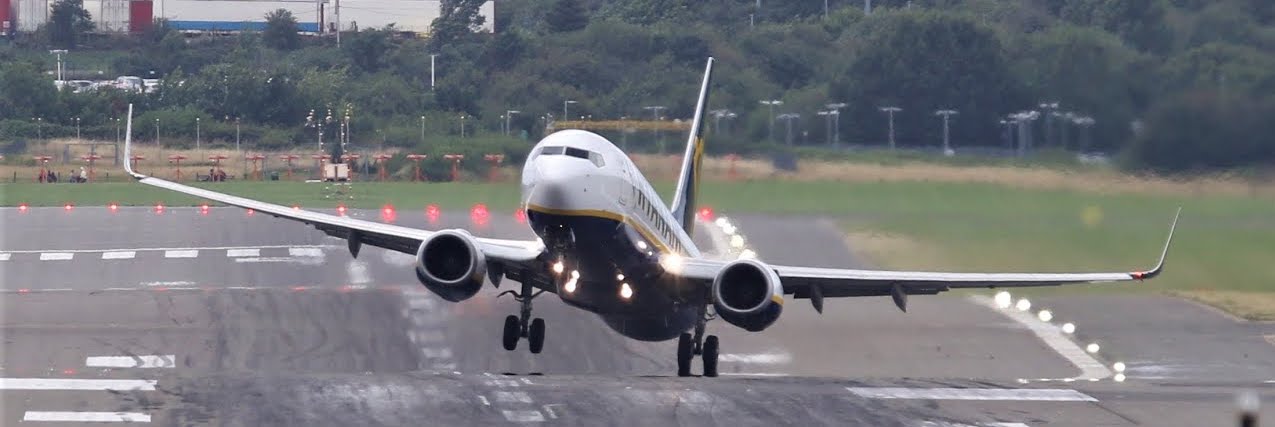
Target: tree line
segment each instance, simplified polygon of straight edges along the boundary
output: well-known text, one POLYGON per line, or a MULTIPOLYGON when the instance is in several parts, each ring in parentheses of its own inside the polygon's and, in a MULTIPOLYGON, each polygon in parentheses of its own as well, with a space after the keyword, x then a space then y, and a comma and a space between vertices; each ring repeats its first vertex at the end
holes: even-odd
MULTIPOLYGON (((1275 3, 1263 0, 876 0, 869 14, 858 1, 786 2, 743 0, 526 0, 497 2, 494 34, 479 33, 481 0, 447 0, 429 38, 413 37, 391 27, 343 33, 340 47, 332 37, 298 37, 295 18, 284 10, 270 13, 265 31, 222 36, 180 34, 159 21, 147 34, 128 38, 76 35, 93 27, 75 11, 78 0, 59 0, 47 31, 0 43, 0 140, 67 133, 75 116, 92 136, 114 137, 114 121, 130 101, 139 107, 141 122, 159 125, 158 135, 179 144, 193 138, 195 117, 204 124, 204 137, 230 142, 234 132, 257 147, 308 147, 322 128, 328 138, 346 131, 355 147, 465 146, 459 134, 480 135, 510 153, 525 149, 551 121, 565 119, 684 119, 690 116, 705 57, 719 58, 711 108, 721 111, 712 121, 709 149, 718 152, 765 152, 800 147, 887 146, 887 107, 894 109, 895 139, 899 147, 929 149, 941 146, 943 129, 938 110, 951 110, 950 139, 958 152, 971 146, 1011 149, 1029 134, 1033 148, 1117 154, 1129 168, 1188 171, 1269 165, 1275 158, 1275 31, 1275 3), (92 55, 106 74, 163 78, 161 89, 149 95, 106 91, 78 94, 55 91, 46 72, 55 66, 47 48, 68 46, 75 45, 67 56, 92 55), (311 110, 322 119, 318 125, 305 126, 311 110)), ((657 151, 676 135, 639 132, 606 136, 629 141, 628 149, 657 151)), ((135 137, 154 137, 154 129, 134 129, 135 137)))

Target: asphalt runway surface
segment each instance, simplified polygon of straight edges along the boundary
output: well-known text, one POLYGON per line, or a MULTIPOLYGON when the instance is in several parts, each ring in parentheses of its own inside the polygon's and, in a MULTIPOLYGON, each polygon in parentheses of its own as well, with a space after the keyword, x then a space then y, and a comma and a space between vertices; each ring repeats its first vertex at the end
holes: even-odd
MULTIPOLYGON (((632 342, 611 331, 594 315, 567 307, 550 294, 536 300, 534 315, 547 320, 545 352, 505 351, 499 344, 503 316, 517 313, 517 304, 490 285, 471 300, 451 305, 419 286, 411 270, 413 257, 368 247, 354 260, 340 241, 300 224, 230 208, 168 209, 77 207, 69 211, 60 208, 0 209, 0 328, 4 344, 0 370, 0 425, 80 425, 130 421, 155 425, 473 425, 477 424, 678 425, 1233 425, 1239 390, 1254 390, 1264 403, 1263 418, 1275 420, 1275 325, 1236 321, 1211 309, 1175 299, 1153 296, 1056 296, 1032 301, 1056 314, 1053 323, 1032 320, 1032 313, 988 307, 989 292, 912 297, 906 314, 885 298, 828 300, 821 316, 804 300, 789 300, 778 323, 762 333, 749 333, 715 320, 708 329, 722 338, 721 378, 675 377, 675 343, 632 342), (1057 333, 1061 321, 1075 322, 1075 334, 1057 333), (1116 381, 1112 363, 1125 363, 1124 381, 1116 381), (1091 342, 1102 344, 1099 353, 1074 351, 1091 342)), ((860 266, 832 222, 821 218, 744 216, 733 220, 763 260, 777 263, 847 267, 860 266)), ((445 212, 434 222, 422 212, 397 212, 394 223, 433 229, 467 227, 484 236, 527 238, 532 235, 513 215, 493 213, 486 224, 476 224, 467 212, 445 212)), ((721 246, 711 233, 695 236, 706 247, 721 246)), ((350 214, 380 220, 378 211, 350 214)))

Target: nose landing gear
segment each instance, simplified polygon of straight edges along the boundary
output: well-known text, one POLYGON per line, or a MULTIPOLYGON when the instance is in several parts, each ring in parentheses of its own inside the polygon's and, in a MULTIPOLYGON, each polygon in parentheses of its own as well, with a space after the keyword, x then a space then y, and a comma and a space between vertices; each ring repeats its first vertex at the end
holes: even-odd
POLYGON ((701 355, 703 362, 703 377, 718 377, 719 338, 714 335, 705 336, 706 323, 709 319, 706 307, 702 310, 694 330, 694 336, 690 333, 684 333, 679 336, 677 355, 678 371, 678 377, 686 377, 691 375, 690 367, 695 355, 701 355))
POLYGON ((500 293, 497 297, 509 294, 521 304, 519 316, 511 315, 506 317, 504 322, 502 342, 504 348, 509 351, 514 351, 520 338, 527 338, 531 353, 538 354, 542 351, 545 337, 545 321, 540 318, 531 319, 532 300, 545 292, 543 291, 536 291, 528 284, 522 284, 521 292, 516 292, 511 290, 500 293))

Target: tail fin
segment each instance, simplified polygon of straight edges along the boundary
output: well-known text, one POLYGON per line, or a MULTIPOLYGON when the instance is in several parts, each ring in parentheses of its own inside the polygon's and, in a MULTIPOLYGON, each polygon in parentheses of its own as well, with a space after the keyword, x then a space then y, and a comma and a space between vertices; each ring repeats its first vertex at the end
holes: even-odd
POLYGON ((671 206, 671 210, 675 219, 679 221, 686 232, 692 234, 694 225, 697 193, 701 165, 704 148, 703 133, 705 116, 707 108, 714 59, 710 57, 707 62, 703 79, 689 135, 676 191, 671 206))

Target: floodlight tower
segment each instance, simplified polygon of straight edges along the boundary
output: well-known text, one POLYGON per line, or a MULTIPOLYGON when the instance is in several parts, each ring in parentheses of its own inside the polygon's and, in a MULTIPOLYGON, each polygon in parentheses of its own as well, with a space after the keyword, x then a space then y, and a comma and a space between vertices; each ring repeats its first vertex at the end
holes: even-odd
POLYGON ((794 113, 788 113, 777 116, 777 119, 784 120, 786 121, 786 144, 790 146, 792 145, 792 121, 800 118, 800 114, 794 113))
POLYGON ((895 113, 902 111, 901 108, 893 106, 884 106, 879 108, 880 111, 887 113, 888 117, 888 130, 889 128, 888 141, 890 150, 896 149, 894 120, 893 118, 895 113))
POLYGON ((949 122, 950 116, 958 114, 958 111, 950 109, 943 109, 935 112, 935 114, 943 118, 943 151, 945 156, 952 156, 954 153, 950 146, 949 129, 949 122))
POLYGON ((840 143, 839 132, 839 111, 847 106, 849 104, 838 102, 834 103, 830 103, 825 105, 828 109, 834 112, 831 115, 833 119, 833 139, 834 143, 838 144, 840 143))
POLYGON ((774 123, 777 118, 774 110, 776 106, 783 105, 783 101, 775 99, 777 100, 764 100, 758 101, 762 104, 770 106, 769 107, 771 119, 768 123, 770 124, 768 129, 770 142, 773 142, 774 138, 774 128, 773 130, 774 123))

